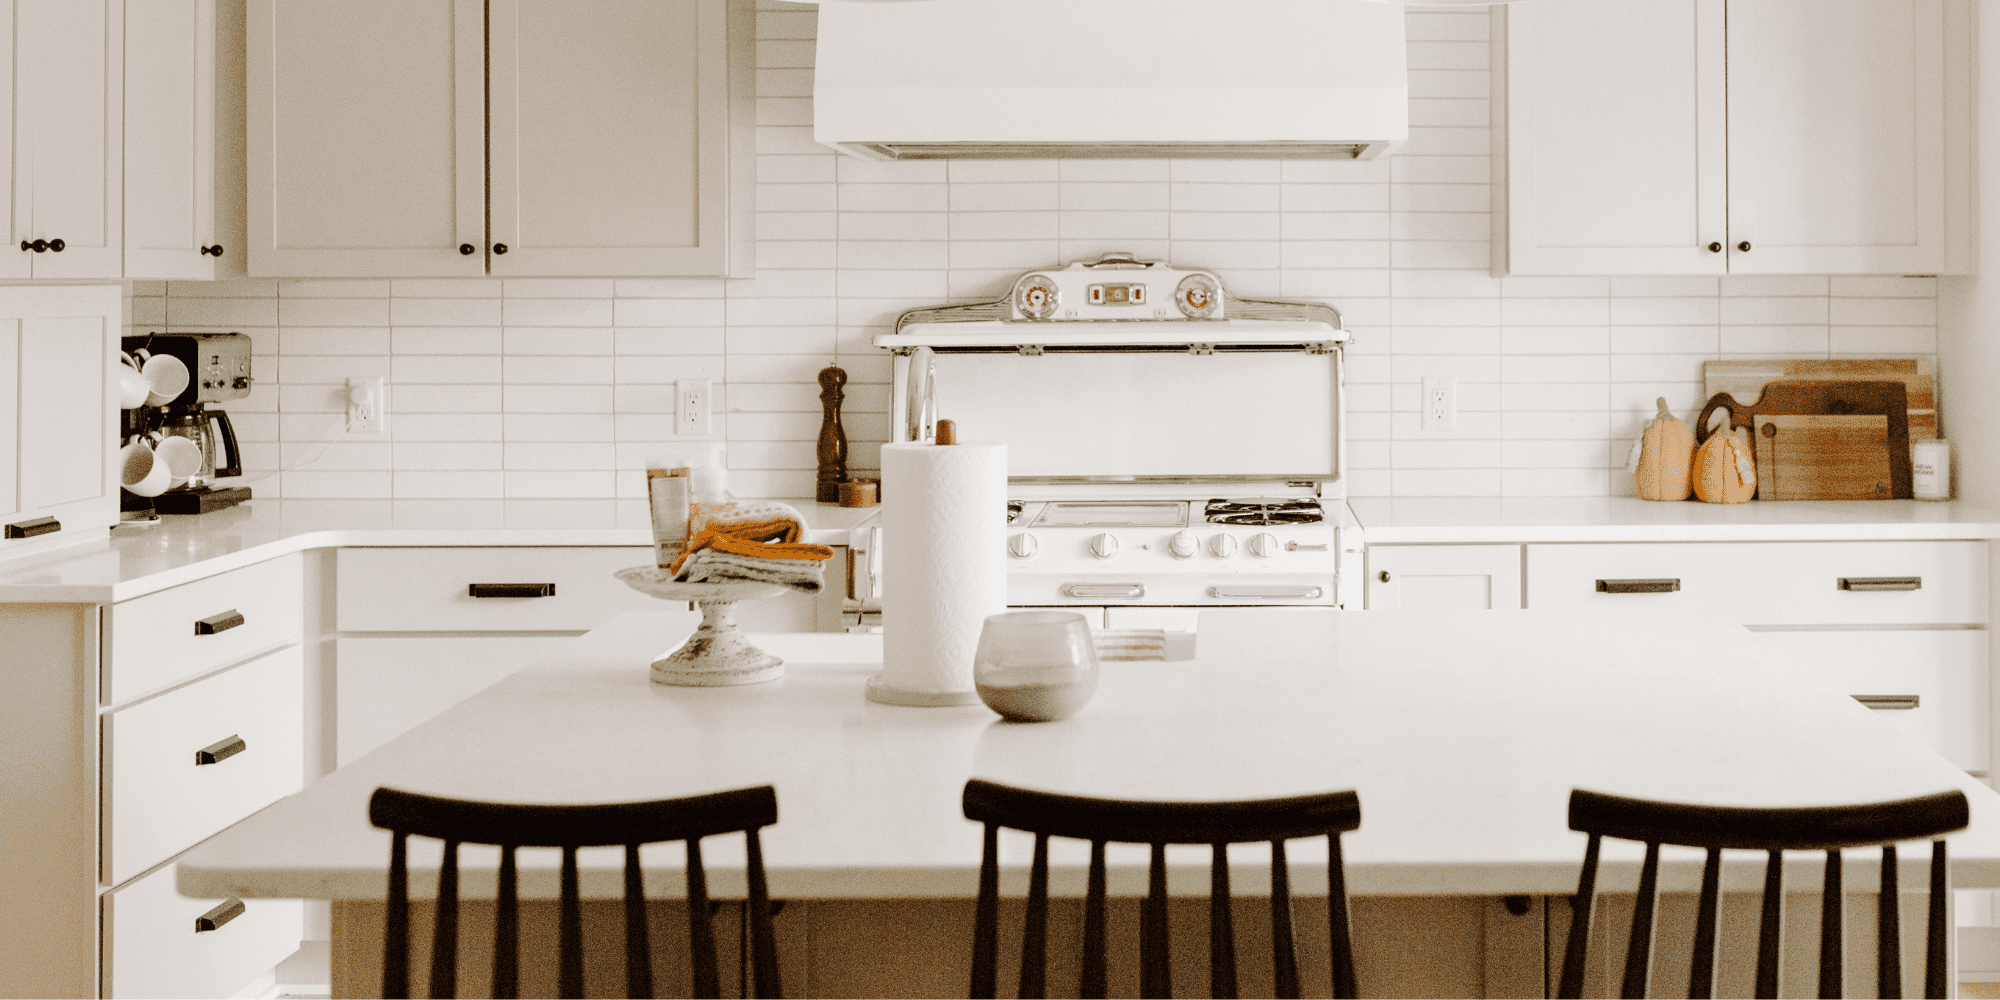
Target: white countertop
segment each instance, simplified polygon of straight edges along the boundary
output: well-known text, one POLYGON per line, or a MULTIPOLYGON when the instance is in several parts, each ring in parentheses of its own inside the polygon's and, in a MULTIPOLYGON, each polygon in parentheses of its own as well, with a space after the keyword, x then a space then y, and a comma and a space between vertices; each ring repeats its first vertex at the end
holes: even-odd
MULTIPOLYGON (((464 798, 538 802, 630 801, 773 783, 781 819, 764 837, 772 894, 799 898, 974 895, 981 834, 959 811, 963 783, 972 776, 1078 794, 1179 799, 1240 798, 1353 788, 1361 797, 1363 826, 1342 841, 1355 894, 1565 893, 1573 890, 1585 838, 1566 829, 1566 796, 1573 787, 1713 804, 1808 805, 1892 799, 1960 788, 1971 798, 1972 827, 1951 838, 1955 886, 2000 887, 2000 795, 1885 724, 1741 627, 1638 614, 1307 612, 1281 619, 1223 609, 1202 614, 1196 659, 1177 663, 1106 663, 1095 700, 1069 721, 1007 724, 983 707, 899 708, 866 702, 862 684, 877 668, 879 637, 811 634, 753 637, 789 662, 781 681, 740 688, 671 688, 648 682, 648 661, 679 640, 656 615, 626 614, 339 771, 197 846, 178 861, 180 891, 196 897, 381 898, 390 839, 366 820, 366 800, 378 785, 464 798)), ((611 898, 621 893, 618 848, 583 851, 583 894, 611 898)), ((1055 892, 1080 895, 1088 847, 1061 841, 1053 856, 1055 892)), ((523 893, 555 895, 556 851, 522 852, 523 893)), ((647 850, 649 893, 679 893, 677 844, 647 850)), ((1143 893, 1144 847, 1111 851, 1113 892, 1143 893)), ((1206 849, 1173 852, 1173 892, 1206 892, 1206 849)), ((1700 852, 1668 850, 1662 888, 1691 891, 1699 884, 1700 852)), ((1635 880, 1641 845, 1607 842, 1605 885, 1635 880)), ((742 891, 739 849, 725 843, 710 852, 718 894, 742 891)), ((413 892, 432 892, 438 845, 412 842, 413 892)), ((1726 862, 1725 888, 1756 891, 1761 855, 1726 862)), ((466 893, 492 894, 491 850, 467 857, 466 893)), ((1325 885, 1317 849, 1294 851, 1295 886, 1325 885)), ((1031 838, 1003 838, 1008 880, 1023 880, 1031 838)), ((1872 852, 1852 851, 1846 873, 1857 891, 1876 880, 1872 852)), ((1819 878, 1818 856, 1798 856, 1797 885, 1819 878)), ((1928 852, 1908 851, 1905 880, 1921 880, 1928 852)), ((1256 847, 1241 881, 1256 892, 1256 847)))
POLYGON ((1349 501, 1368 544, 1445 543, 1919 540, 2000 538, 2000 512, 1958 501, 1934 502, 1912 500, 1751 502, 1733 505, 1642 500, 1635 497, 1586 498, 1433 498, 1353 499, 1349 501))
MULTIPOLYGON (((0 563, 0 603, 37 602, 107 603, 131 598, 293 552, 322 547, 359 546, 651 546, 653 537, 644 500, 292 500, 254 499, 246 504, 200 515, 162 516, 157 524, 113 528, 108 543, 83 543, 35 557, 0 563)), ((845 545, 847 529, 881 510, 786 500, 800 509, 811 531, 809 541, 845 545)))

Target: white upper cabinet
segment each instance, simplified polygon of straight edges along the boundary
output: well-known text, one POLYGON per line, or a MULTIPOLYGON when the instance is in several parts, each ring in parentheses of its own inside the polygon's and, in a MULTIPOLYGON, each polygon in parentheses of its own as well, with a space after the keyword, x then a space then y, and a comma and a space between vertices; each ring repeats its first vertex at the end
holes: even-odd
POLYGON ((484 272, 485 162, 484 3, 480 0, 251 0, 248 11, 247 88, 249 274, 295 276, 479 276, 484 272))
POLYGON ((395 0, 333 4, 318 0, 252 0, 249 12, 249 274, 266 276, 723 275, 739 270, 748 241, 752 124, 752 8, 727 0, 395 0))
POLYGON ((0 278, 97 278, 122 276, 122 200, 123 0, 13 0, 9 73, 13 113, 11 158, 13 194, 9 245, 0 249, 0 278))
POLYGON ((214 243, 214 117, 215 41, 214 0, 135 0, 125 5, 124 90, 124 276, 153 279, 211 279, 214 275, 215 252, 224 249, 214 243))
POLYGON ((1753 273, 1936 273, 1943 265, 1943 20, 1940 0, 1740 0, 1729 5, 1728 36, 1730 241, 1731 271, 1753 273))
POLYGON ((1538 0, 1506 8, 1506 212, 1495 214, 1507 272, 1519 274, 1937 273, 1944 265, 1944 16, 1941 0, 1538 0))

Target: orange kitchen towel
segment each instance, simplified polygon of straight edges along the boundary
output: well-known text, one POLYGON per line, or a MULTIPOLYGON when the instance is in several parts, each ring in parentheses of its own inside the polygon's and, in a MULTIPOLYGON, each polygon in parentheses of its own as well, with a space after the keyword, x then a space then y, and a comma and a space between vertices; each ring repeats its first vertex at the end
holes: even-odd
POLYGON ((763 520, 730 524, 711 524, 700 529, 688 542, 681 556, 668 569, 677 576, 689 556, 700 550, 712 547, 735 554, 763 558, 821 561, 831 558, 832 552, 829 547, 800 542, 804 527, 796 519, 771 518, 763 520))

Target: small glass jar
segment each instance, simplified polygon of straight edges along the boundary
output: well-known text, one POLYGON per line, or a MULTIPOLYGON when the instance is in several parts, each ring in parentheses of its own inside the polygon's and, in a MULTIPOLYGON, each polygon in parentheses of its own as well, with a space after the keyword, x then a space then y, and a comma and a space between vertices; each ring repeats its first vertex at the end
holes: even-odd
POLYGON ((975 654, 974 683, 981 700, 1004 717, 1016 721, 1056 721, 1073 715, 1087 704, 1097 688, 1099 665, 1089 627, 1081 614, 1059 611, 1020 611, 986 617, 975 654))

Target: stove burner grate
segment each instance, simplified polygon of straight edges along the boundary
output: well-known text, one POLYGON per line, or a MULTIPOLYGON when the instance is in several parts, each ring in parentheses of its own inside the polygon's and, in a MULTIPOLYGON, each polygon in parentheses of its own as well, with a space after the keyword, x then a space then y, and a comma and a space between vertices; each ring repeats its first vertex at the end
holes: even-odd
POLYGON ((1241 500, 1211 499, 1204 508, 1204 518, 1208 523, 1243 525, 1269 525, 1318 523, 1324 520, 1323 510, 1317 500, 1309 498, 1260 498, 1241 500))

